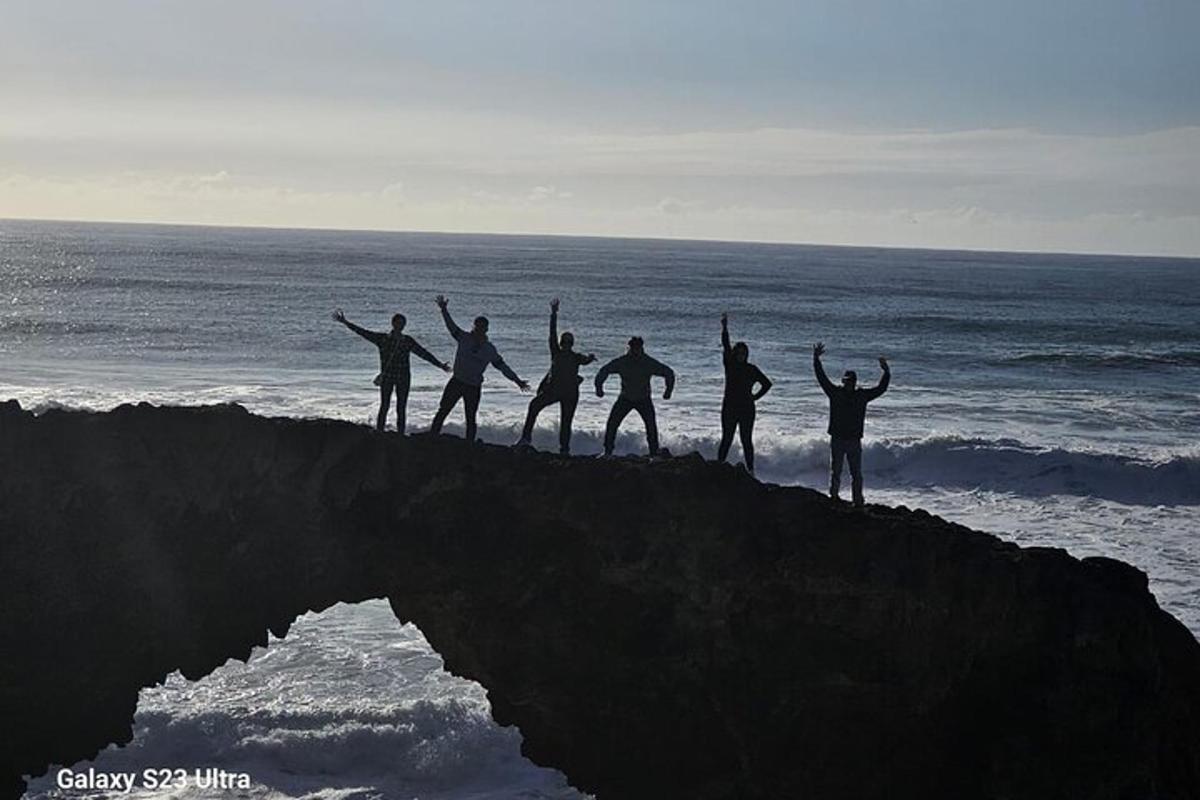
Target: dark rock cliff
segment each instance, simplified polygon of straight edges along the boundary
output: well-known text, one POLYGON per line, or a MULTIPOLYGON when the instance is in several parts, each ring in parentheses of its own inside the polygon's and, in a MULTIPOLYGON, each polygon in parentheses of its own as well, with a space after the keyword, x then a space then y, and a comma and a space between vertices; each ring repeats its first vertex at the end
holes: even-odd
POLYGON ((1200 798, 1200 646, 1183 626, 1158 608, 1141 573, 1119 562, 1018 547, 919 512, 874 507, 858 514, 807 490, 761 485, 737 470, 690 457, 665 461, 569 459, 439 438, 401 439, 344 423, 257 418, 238 408, 123 407, 109 413, 49 412, 37 418, 11 403, 0 407, 0 713, 7 743, 0 751, 0 794, 19 796, 22 775, 89 757, 108 743, 128 741, 139 689, 178 669, 193 679, 285 632, 296 615, 339 602, 386 596, 400 620, 416 622, 451 670, 487 687, 498 722, 519 725, 529 759, 560 769, 580 788, 611 798, 1200 798))

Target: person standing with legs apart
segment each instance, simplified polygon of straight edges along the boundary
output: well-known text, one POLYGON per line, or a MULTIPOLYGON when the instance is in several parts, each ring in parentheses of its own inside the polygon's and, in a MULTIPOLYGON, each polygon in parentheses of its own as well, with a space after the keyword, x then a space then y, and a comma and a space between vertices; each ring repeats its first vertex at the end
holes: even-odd
POLYGON ((560 338, 557 332, 557 320, 559 301, 556 297, 550 304, 549 345, 551 360, 550 370, 540 383, 536 395, 530 402, 523 430, 516 446, 529 446, 537 417, 543 409, 558 402, 561 410, 559 435, 560 454, 569 455, 573 419, 579 398, 579 384, 583 381, 579 374, 579 367, 595 361, 595 354, 584 355, 574 351, 574 338, 572 333, 564 332, 560 338))
POLYGON ((387 414, 393 392, 396 398, 396 418, 397 432, 404 436, 406 430, 406 410, 411 381, 410 353, 414 353, 431 364, 449 373, 451 366, 438 360, 411 337, 402 333, 406 323, 405 315, 398 313, 393 315, 391 332, 385 333, 367 330, 347 320, 342 310, 338 309, 333 313, 333 319, 378 347, 381 367, 374 381, 380 389, 380 404, 377 416, 376 429, 382 432, 385 428, 387 414))
POLYGON ((650 381, 653 376, 661 376, 665 381, 664 401, 671 398, 675 381, 675 375, 672 369, 645 354, 643 337, 635 336, 629 340, 627 353, 611 361, 599 370, 595 378, 595 390, 598 397, 604 397, 603 386, 608 376, 615 373, 621 377, 621 390, 607 420, 604 444, 604 455, 612 455, 619 426, 630 411, 637 411, 644 423, 651 457, 657 455, 659 451, 655 408, 650 394, 650 381))
POLYGON ((753 428, 756 414, 756 402, 770 390, 772 383, 758 367, 748 362, 749 348, 742 340, 731 346, 728 328, 728 314, 721 314, 721 337, 725 383, 721 414, 722 436, 718 452, 718 461, 725 462, 732 443, 735 429, 739 431, 745 466, 750 473, 754 474, 753 428))
POLYGON ((867 403, 877 398, 887 390, 890 382, 890 370, 887 360, 881 356, 878 361, 882 372, 881 380, 874 388, 858 390, 856 373, 850 369, 845 372, 840 386, 834 385, 827 376, 820 359, 825 350, 823 343, 817 343, 813 349, 813 366, 819 384, 829 399, 830 406, 828 432, 830 436, 831 458, 830 497, 840 500, 839 493, 843 458, 848 461, 852 480, 853 499, 855 506, 860 507, 864 504, 861 460, 862 454, 861 440, 863 435, 865 415, 867 403))
POLYGON ((448 299, 438 294, 436 301, 447 329, 458 344, 452 374, 446 386, 429 432, 435 434, 440 433, 446 417, 460 400, 464 402, 465 424, 465 438, 469 441, 475 441, 477 429, 476 417, 480 399, 484 373, 489 365, 494 366, 523 391, 529 391, 529 385, 518 376, 505 362, 488 338, 489 322, 485 316, 476 317, 470 333, 456 326, 448 310, 448 299))

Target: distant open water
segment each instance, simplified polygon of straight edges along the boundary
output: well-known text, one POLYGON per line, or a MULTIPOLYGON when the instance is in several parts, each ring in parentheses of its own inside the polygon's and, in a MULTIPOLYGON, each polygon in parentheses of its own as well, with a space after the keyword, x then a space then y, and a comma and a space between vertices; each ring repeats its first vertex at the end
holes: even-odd
MULTIPOLYGON (((384 330, 394 310, 409 315, 408 332, 445 360, 454 352, 431 298, 445 292, 461 325, 482 312, 492 319, 492 338, 513 368, 534 383, 545 372, 548 300, 562 297, 561 328, 575 332, 579 349, 608 360, 635 333, 680 375, 674 400, 657 404, 666 447, 715 453, 720 398, 719 313, 729 310, 733 337, 749 341, 752 358, 776 383, 758 413, 759 477, 821 488, 826 483, 825 402, 811 375, 811 343, 823 339, 831 375, 855 367, 863 384, 876 381, 878 354, 892 360, 893 388, 870 408, 865 453, 868 500, 919 507, 1023 544, 1062 546, 1077 556, 1103 554, 1145 569, 1160 603, 1200 634, 1200 445, 1200 261, 605 239, 285 231, 0 221, 0 395, 38 410, 59 406, 104 409, 124 402, 187 403, 238 402, 258 413, 370 421, 376 408, 375 349, 328 319, 335 306, 366 327, 384 330)), ((539 769, 519 756, 519 733, 491 723, 484 689, 448 675, 415 627, 401 627, 381 600, 305 616, 284 639, 193 684, 176 675, 141 694, 135 743, 97 758, 100 770, 211 766, 251 773, 255 798, 426 798, 430 800, 579 797, 554 770, 539 769)), ((527 399, 497 374, 485 384, 480 437, 503 445, 515 440, 527 399)), ((443 383, 443 374, 415 360, 409 429, 427 427, 443 383)), ((576 453, 597 453, 608 404, 585 392, 576 423, 576 453)), ((631 416, 617 450, 630 453, 644 446, 638 421, 631 416)), ((551 450, 556 420, 553 408, 544 413, 534 444, 551 450)), ((65 796, 45 777, 34 784, 30 798, 65 796)), ((139 791, 144 798, 215 796, 195 789, 179 794, 139 791)))

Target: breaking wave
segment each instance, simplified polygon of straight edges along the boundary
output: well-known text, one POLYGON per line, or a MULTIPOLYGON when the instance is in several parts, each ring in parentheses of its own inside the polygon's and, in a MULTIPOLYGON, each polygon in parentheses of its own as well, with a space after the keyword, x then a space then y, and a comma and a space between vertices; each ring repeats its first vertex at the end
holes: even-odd
MULTIPOLYGON (((1200 453, 1174 454, 1157 461, 1116 454, 1030 446, 1014 439, 990 439, 941 436, 912 441, 867 440, 864 444, 864 470, 873 485, 973 489, 1035 497, 1057 495, 1093 497, 1131 505, 1200 505, 1200 453)), ((759 434, 756 447, 758 474, 762 479, 782 483, 824 486, 830 448, 825 438, 772 438, 759 434)), ((663 443, 675 454, 697 451, 709 458, 715 454, 719 441, 714 437, 667 437, 663 443)), ((637 431, 619 436, 617 454, 644 452, 644 441, 637 431)), ((593 452, 599 449, 599 435, 584 432, 575 434, 576 451, 593 452)), ((545 438, 535 438, 535 444, 551 449, 552 433, 539 431, 545 438)), ((490 441, 504 441, 503 435, 485 436, 490 441)), ((741 458, 736 446, 730 460, 741 458)))
MULTIPOLYGON (((864 469, 872 482, 892 485, 976 489, 1030 496, 1069 495, 1100 498, 1130 505, 1200 505, 1200 459, 1195 455, 1177 455, 1155 462, 1114 454, 1031 447, 1015 440, 994 440, 953 437, 936 437, 904 443, 885 441, 867 442, 864 447, 864 469)), ((797 444, 767 444, 760 459, 763 477, 794 478, 807 473, 825 473, 829 449, 824 441, 811 441, 797 444)))

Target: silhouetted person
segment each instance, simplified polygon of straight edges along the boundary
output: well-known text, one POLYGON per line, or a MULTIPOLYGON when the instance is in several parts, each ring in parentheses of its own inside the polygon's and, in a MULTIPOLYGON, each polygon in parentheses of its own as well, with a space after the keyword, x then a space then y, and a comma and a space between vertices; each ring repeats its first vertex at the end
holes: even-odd
POLYGON ((489 365, 494 366, 523 391, 529 391, 529 386, 505 362, 487 337, 489 326, 488 318, 482 316, 476 317, 470 333, 456 326, 448 310, 448 299, 438 294, 436 301, 447 329, 458 344, 452 374, 445 388, 430 430, 434 434, 439 434, 446 418, 461 398, 464 404, 465 422, 465 437, 469 442, 475 439, 477 430, 476 417, 480 399, 484 372, 489 365))
POLYGON ((861 443, 867 403, 877 398, 886 391, 890 382, 890 369, 885 358, 879 358, 879 364, 882 371, 881 379, 875 387, 868 389, 858 389, 856 372, 848 370, 844 373, 841 386, 834 385, 826 375, 820 359, 825 350, 823 343, 817 343, 813 350, 813 364, 817 379, 830 402, 828 432, 830 436, 831 456, 830 497, 838 500, 843 459, 848 460, 852 481, 853 502, 857 506, 863 506, 863 487, 861 461, 862 451, 861 443))
POLYGON ((380 371, 375 380, 380 389, 380 404, 376 425, 376 429, 383 432, 393 390, 396 398, 396 419, 397 431, 403 436, 406 431, 406 410, 411 381, 410 353, 414 353, 431 364, 449 372, 451 366, 438 360, 411 337, 403 333, 407 317, 399 313, 393 315, 391 322, 392 328, 389 333, 376 332, 365 329, 347 320, 341 309, 334 311, 333 319, 377 346, 380 359, 380 371))
POLYGON ((718 460, 724 463, 732 443, 735 429, 739 431, 745 466, 752 475, 754 471, 753 429, 756 413, 755 403, 770 390, 772 383, 757 367, 748 361, 749 351, 748 345, 741 340, 731 347, 728 329, 728 314, 721 314, 721 338, 725 379, 724 393, 721 412, 722 436, 718 452, 718 460))
POLYGON ((555 403, 560 403, 560 429, 559 433, 560 453, 569 455, 573 418, 579 401, 579 385, 583 380, 579 373, 579 367, 593 362, 596 358, 594 354, 583 355, 574 351, 574 338, 572 333, 564 332, 560 338, 557 331, 557 318, 559 301, 556 297, 551 303, 549 330, 550 369, 539 385, 536 395, 530 402, 522 434, 517 444, 523 446, 529 445, 537 417, 543 409, 555 403))
POLYGON ((621 390, 612 408, 607 422, 604 443, 605 456, 612 454, 618 428, 630 411, 637 411, 645 425, 650 455, 656 455, 659 449, 655 409, 650 395, 650 381, 653 376, 659 376, 665 379, 665 390, 662 399, 671 399, 676 376, 670 368, 645 354, 643 338, 636 336, 629 340, 627 353, 609 362, 600 369, 595 378, 595 389, 598 397, 604 397, 603 386, 608 376, 615 373, 621 377, 621 390))

